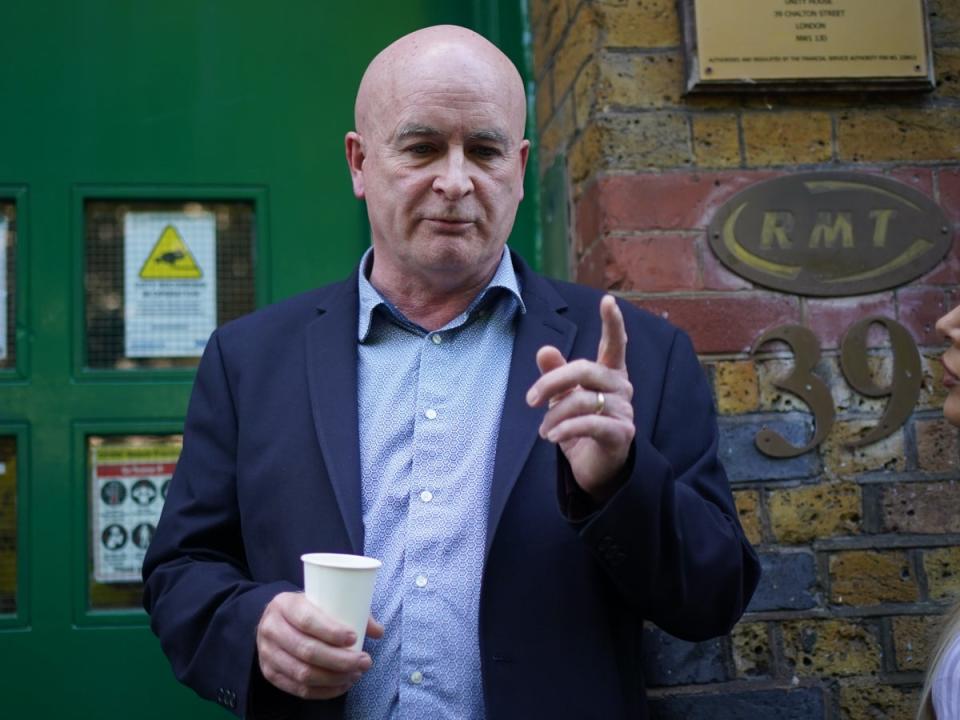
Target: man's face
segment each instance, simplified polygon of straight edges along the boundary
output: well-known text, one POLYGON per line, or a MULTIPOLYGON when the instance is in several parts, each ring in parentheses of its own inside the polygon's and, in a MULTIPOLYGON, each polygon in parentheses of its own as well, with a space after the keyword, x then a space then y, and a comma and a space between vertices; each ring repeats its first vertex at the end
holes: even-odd
POLYGON ((483 280, 492 274, 511 229, 520 199, 528 145, 522 138, 523 118, 489 66, 466 57, 455 63, 443 62, 393 78, 371 109, 367 128, 361 130, 362 161, 357 169, 351 161, 356 195, 366 199, 375 250, 374 275, 396 278, 428 278, 453 285, 483 280))

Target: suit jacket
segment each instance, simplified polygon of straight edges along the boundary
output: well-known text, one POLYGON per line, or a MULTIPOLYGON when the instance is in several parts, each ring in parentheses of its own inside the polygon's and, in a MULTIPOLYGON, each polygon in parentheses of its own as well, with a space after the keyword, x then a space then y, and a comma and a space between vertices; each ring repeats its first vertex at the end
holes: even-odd
MULTIPOLYGON (((682 639, 699 640, 728 632, 745 609, 759 577, 759 564, 740 527, 726 476, 717 456, 717 429, 710 390, 687 335, 660 319, 621 302, 628 335, 627 357, 637 432, 620 491, 599 510, 575 520, 567 466, 557 447, 537 436, 544 410, 527 407, 525 393, 539 375, 534 356, 541 345, 555 345, 567 358, 595 358, 600 335, 599 291, 540 277, 514 257, 527 312, 518 317, 507 392, 502 414, 489 507, 479 623, 485 702, 488 718, 644 718, 647 714, 639 651, 644 618, 682 639)), ((336 718, 342 714, 343 701, 305 702, 274 689, 259 673, 254 632, 264 607, 276 593, 302 589, 302 552, 363 552, 357 419, 357 275, 348 280, 306 293, 224 325, 212 335, 200 364, 186 420, 183 449, 158 528, 144 562, 145 606, 177 677, 201 695, 249 717, 336 718)))

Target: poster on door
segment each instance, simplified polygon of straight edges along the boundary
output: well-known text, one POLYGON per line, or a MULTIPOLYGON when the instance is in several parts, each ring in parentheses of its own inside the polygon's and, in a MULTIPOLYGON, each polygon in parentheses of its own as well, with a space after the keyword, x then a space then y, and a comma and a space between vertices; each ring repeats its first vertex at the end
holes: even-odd
POLYGON ((155 531, 173 472, 181 449, 180 443, 148 446, 110 445, 91 447, 93 521, 91 525, 95 580, 100 583, 127 583, 140 581, 143 558, 155 531))
POLYGON ((0 216, 0 360, 6 359, 7 355, 7 272, 6 267, 7 245, 7 220, 5 216, 0 216))
POLYGON ((210 335, 216 326, 216 227, 214 214, 208 212, 127 212, 124 221, 124 273, 125 353, 128 358, 162 357, 200 357, 210 335))

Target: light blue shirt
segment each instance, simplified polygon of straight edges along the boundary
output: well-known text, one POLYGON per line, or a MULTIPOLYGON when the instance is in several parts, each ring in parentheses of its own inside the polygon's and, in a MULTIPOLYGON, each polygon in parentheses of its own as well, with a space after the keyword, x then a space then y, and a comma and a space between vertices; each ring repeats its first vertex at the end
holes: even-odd
POLYGON ((478 631, 478 616, 488 506, 499 427, 511 359, 517 313, 526 312, 509 254, 506 250, 490 283, 460 316, 431 333, 409 321, 371 285, 365 273, 372 250, 362 258, 359 284, 358 359, 358 395, 362 509, 365 534, 364 553, 383 561, 374 592, 372 614, 386 626, 383 640, 366 640, 365 649, 373 658, 373 666, 346 696, 346 717, 358 719, 483 719, 484 713, 478 631))

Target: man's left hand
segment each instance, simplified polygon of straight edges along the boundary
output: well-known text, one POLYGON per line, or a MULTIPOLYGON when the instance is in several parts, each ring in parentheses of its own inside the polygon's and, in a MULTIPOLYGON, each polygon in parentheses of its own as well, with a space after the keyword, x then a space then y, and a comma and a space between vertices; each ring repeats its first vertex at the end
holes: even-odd
POLYGON ((541 437, 558 444, 568 461, 577 484, 597 502, 604 502, 618 490, 616 481, 627 459, 635 433, 632 400, 633 389, 626 370, 625 355, 627 338, 622 314, 612 295, 605 295, 601 301, 600 308, 602 331, 596 361, 580 359, 568 363, 559 351, 551 346, 543 346, 537 353, 536 360, 542 375, 526 394, 528 404, 535 407, 547 404, 548 410, 539 429, 541 437))

